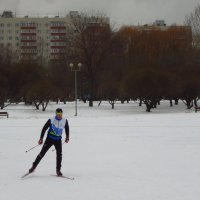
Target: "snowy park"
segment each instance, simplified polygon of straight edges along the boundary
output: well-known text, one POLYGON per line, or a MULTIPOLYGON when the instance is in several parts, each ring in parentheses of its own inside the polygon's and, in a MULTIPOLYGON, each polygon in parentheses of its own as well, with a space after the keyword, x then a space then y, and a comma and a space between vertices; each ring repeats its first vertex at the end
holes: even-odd
MULTIPOLYGON (((0 176, 0 195, 1 200, 38 200, 44 199, 51 200, 59 199, 60 200, 195 200, 199 198, 200 194, 200 112, 195 113, 193 109, 187 110, 185 105, 181 102, 177 105, 170 108, 169 101, 163 101, 157 109, 153 109, 150 113, 145 112, 145 106, 139 107, 137 102, 133 102, 122 104, 119 102, 115 105, 115 109, 111 109, 111 105, 107 102, 103 102, 99 107, 98 102, 94 102, 94 107, 89 107, 88 103, 78 102, 78 116, 74 116, 74 102, 60 103, 50 103, 45 112, 23 104, 14 104, 4 108, 9 114, 9 118, 4 117, 0 117, 0 163, 1 167, 0 176), (35 172, 22 179, 21 176, 26 173, 31 166, 35 158, 40 151, 42 146, 37 147, 28 152, 25 151, 38 144, 37 143, 43 126, 48 119, 54 116, 56 108, 61 107, 64 110, 63 117, 67 118, 70 126, 70 142, 63 144, 63 152, 62 173, 66 176, 75 178, 71 180, 50 175, 56 174, 56 154, 53 147, 49 150, 36 169, 35 172)), ((65 133, 62 138, 65 139, 65 133)))

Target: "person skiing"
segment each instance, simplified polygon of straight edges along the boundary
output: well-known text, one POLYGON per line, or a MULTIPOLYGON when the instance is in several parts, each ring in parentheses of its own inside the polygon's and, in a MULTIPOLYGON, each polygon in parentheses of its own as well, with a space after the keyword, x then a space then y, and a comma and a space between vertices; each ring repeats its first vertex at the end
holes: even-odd
POLYGON ((52 145, 54 145, 56 150, 56 172, 57 176, 62 176, 61 170, 62 154, 62 133, 64 128, 65 130, 66 135, 65 142, 68 143, 69 141, 69 129, 68 120, 63 118, 62 119, 63 111, 61 108, 57 108, 56 111, 56 115, 52 119, 48 119, 48 121, 47 121, 42 129, 39 141, 38 142, 39 146, 43 144, 43 138, 46 131, 48 128, 48 131, 46 139, 42 148, 40 152, 37 156, 32 166, 29 170, 29 173, 35 172, 34 171, 41 160, 52 145))

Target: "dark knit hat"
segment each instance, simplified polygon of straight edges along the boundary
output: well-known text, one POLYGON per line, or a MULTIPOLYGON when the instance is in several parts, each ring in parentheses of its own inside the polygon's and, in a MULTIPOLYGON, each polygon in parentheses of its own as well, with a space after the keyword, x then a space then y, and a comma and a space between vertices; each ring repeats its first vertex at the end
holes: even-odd
POLYGON ((63 113, 63 110, 61 108, 58 108, 57 107, 56 112, 61 113, 63 113))

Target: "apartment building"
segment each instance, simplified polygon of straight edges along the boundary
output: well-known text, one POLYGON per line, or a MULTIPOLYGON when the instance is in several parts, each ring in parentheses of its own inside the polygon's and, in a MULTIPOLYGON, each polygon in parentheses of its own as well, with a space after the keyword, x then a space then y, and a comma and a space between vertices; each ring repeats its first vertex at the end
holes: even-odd
POLYGON ((174 44, 175 45, 179 46, 181 48, 187 48, 191 46, 192 44, 192 31, 190 26, 186 26, 173 24, 171 25, 167 25, 164 20, 156 20, 156 21, 150 24, 146 24, 142 26, 133 26, 133 29, 139 30, 139 31, 148 33, 149 32, 157 30, 164 31, 171 33, 170 36, 171 37, 173 38, 174 44))
POLYGON ((13 16, 13 13, 9 11, 5 11, 0 18, 0 48, 6 48, 12 52, 16 60, 26 59, 33 58, 31 59, 45 58, 47 61, 52 60, 64 59, 66 55, 66 46, 67 26, 70 22, 70 16, 62 17, 56 16, 51 18, 47 17, 42 17, 32 18, 27 16, 23 17, 17 17, 13 16))
MULTIPOLYGON (((11 11, 4 11, 0 18, 0 49, 4 48, 12 52, 12 55, 14 55, 15 60, 29 60, 30 58, 34 60, 42 59, 46 61, 65 60, 68 46, 73 41, 69 41, 69 32, 71 35, 70 24, 73 18, 80 18, 78 11, 70 11, 69 14, 64 17, 57 16, 51 17, 28 17, 30 16, 18 17, 14 16, 11 11)), ((92 24, 95 18, 92 17, 88 17, 88 24, 92 24)), ((109 24, 109 18, 104 18, 105 23, 109 24)), ((95 23, 99 23, 96 20, 95 23)))

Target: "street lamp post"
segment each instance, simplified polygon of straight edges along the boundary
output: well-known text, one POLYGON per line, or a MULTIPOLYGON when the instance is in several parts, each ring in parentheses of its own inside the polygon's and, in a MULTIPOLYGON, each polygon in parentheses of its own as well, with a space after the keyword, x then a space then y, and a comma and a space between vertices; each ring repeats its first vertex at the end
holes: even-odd
POLYGON ((72 63, 69 64, 69 65, 71 69, 71 71, 74 71, 75 75, 75 116, 77 116, 77 72, 81 70, 82 63, 78 63, 78 68, 73 66, 75 65, 72 63))

